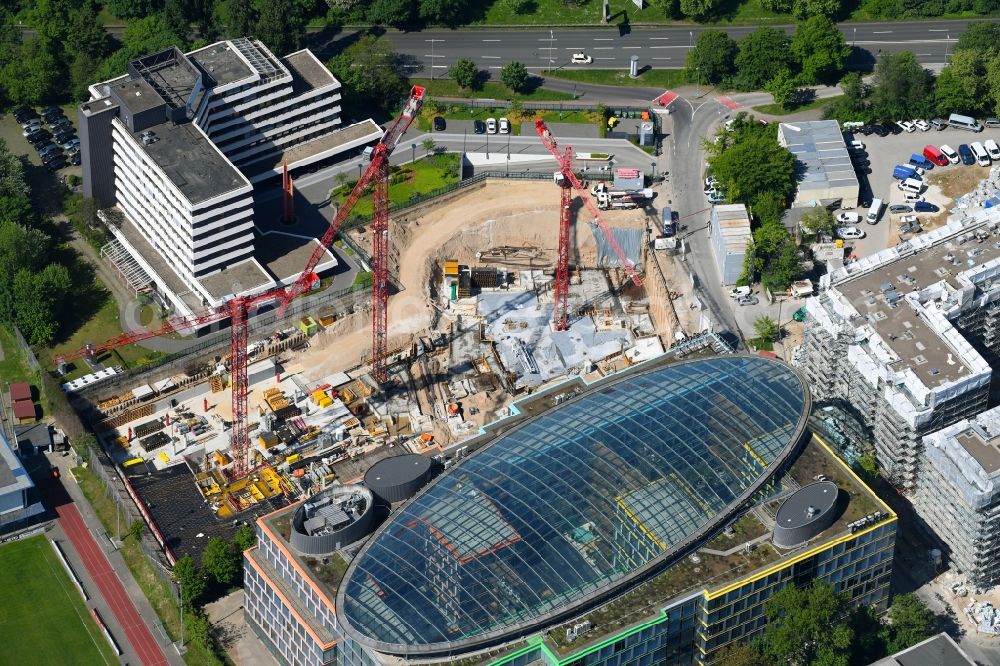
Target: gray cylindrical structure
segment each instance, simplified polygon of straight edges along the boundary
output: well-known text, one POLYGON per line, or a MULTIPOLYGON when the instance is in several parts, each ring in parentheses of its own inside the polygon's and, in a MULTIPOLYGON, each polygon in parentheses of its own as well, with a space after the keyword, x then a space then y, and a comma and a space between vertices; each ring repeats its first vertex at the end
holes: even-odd
POLYGON ((630 59, 630 78, 634 79, 638 77, 638 65, 639 57, 636 55, 632 55, 630 59))
POLYGON ((320 555, 327 554, 344 547, 366 536, 373 527, 373 514, 374 496, 365 486, 358 484, 332 486, 312 497, 297 508, 292 518, 291 545, 298 552, 308 555, 320 555))
POLYGON ((837 500, 840 493, 837 485, 829 481, 820 481, 803 487, 787 498, 780 506, 775 518, 775 527, 773 533, 773 543, 778 547, 789 548, 799 545, 816 536, 832 525, 837 516, 837 500))
POLYGON ((377 462, 365 473, 364 482, 375 496, 389 503, 394 503, 408 499, 430 481, 432 474, 432 462, 430 458, 415 454, 408 454, 384 459, 377 462))

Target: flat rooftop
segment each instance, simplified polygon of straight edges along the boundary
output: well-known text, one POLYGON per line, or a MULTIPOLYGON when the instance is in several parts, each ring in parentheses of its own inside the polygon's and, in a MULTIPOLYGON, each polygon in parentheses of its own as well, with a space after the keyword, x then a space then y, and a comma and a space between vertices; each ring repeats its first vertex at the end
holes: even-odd
POLYGON ((220 300, 229 295, 258 290, 265 287, 273 286, 274 282, 261 267, 253 257, 230 266, 217 273, 203 277, 198 280, 214 299, 220 300))
POLYGON ((188 59, 192 62, 218 86, 229 84, 250 77, 254 72, 232 46, 228 41, 222 41, 193 52, 187 54, 188 59))
POLYGON ((903 296, 907 292, 922 290, 944 280, 953 290, 966 287, 955 278, 959 273, 1000 257, 1000 237, 993 235, 982 241, 974 239, 959 240, 970 234, 962 234, 921 250, 833 286, 863 316, 885 343, 900 358, 897 369, 910 368, 926 386, 933 387, 962 378, 973 371, 963 363, 962 352, 950 344, 903 296))
POLYGON ((1000 417, 1000 407, 995 407, 977 415, 973 418, 961 420, 925 436, 926 459, 924 464, 935 468, 955 485, 972 504, 981 504, 980 496, 992 496, 1000 487, 1000 417))
POLYGON ((110 86, 110 91, 121 100, 121 103, 134 113, 140 113, 164 104, 164 100, 157 92, 145 79, 138 78, 123 81, 110 86))
POLYGON ((975 666, 975 662, 960 648, 948 634, 942 632, 907 649, 874 662, 869 666, 975 666))
POLYGON ((0 494, 6 494, 31 489, 34 485, 27 472, 14 452, 4 435, 0 431, 0 494))
POLYGON ((780 136, 788 150, 793 153, 802 166, 799 175, 799 199, 803 191, 816 190, 849 186, 859 187, 859 182, 838 121, 833 120, 780 123, 779 128, 780 136))
POLYGON ((174 48, 145 56, 132 61, 130 65, 137 65, 141 75, 159 94, 164 101, 173 108, 181 108, 185 106, 199 81, 200 75, 186 60, 184 55, 178 50, 174 48))
POLYGON ((147 153, 191 204, 195 205, 222 194, 244 187, 249 188, 251 184, 230 161, 221 154, 203 133, 191 122, 180 123, 165 122, 148 129, 155 133, 156 140, 148 145, 143 143, 139 133, 131 133, 137 147, 147 153))
POLYGON ((332 74, 309 50, 303 50, 285 56, 282 61, 288 69, 292 76, 293 94, 298 95, 307 91, 338 83, 337 79, 332 74))
POLYGON ((269 154, 268 158, 248 163, 241 168, 246 177, 251 179, 259 175, 280 170, 284 161, 288 162, 290 169, 295 167, 297 163, 325 152, 336 153, 337 149, 352 143, 359 145, 380 139, 384 133, 383 129, 370 118, 360 122, 340 128, 306 142, 295 145, 278 154, 269 154))
MULTIPOLYGON (((255 257, 277 281, 287 283, 291 277, 296 276, 302 271, 312 253, 319 245, 319 241, 315 238, 274 231, 263 234, 255 227, 254 236, 255 257)), ((327 249, 315 270, 320 273, 338 266, 337 260, 327 249)))

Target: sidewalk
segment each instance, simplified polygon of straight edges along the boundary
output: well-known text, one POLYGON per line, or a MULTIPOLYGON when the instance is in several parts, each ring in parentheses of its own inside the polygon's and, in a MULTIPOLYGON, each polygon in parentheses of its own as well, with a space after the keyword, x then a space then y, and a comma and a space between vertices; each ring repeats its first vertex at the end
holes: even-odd
MULTIPOLYGON (((85 527, 84 534, 91 537, 95 547, 106 564, 105 574, 114 574, 112 579, 124 591, 124 603, 140 621, 132 623, 132 632, 143 631, 148 635, 146 650, 154 650, 160 660, 149 662, 142 660, 133 663, 155 663, 183 666, 184 662, 163 630, 158 617, 146 598, 121 556, 112 546, 102 524, 85 498, 70 473, 75 460, 74 456, 63 456, 59 454, 45 454, 51 465, 59 468, 61 484, 56 484, 64 491, 85 527)), ((128 627, 124 628, 117 622, 113 607, 101 610, 102 617, 109 625, 116 639, 124 648, 128 647, 127 633, 128 627)), ((80 556, 74 549, 66 548, 67 553, 72 550, 76 559, 74 566, 79 575, 89 574, 89 567, 79 566, 80 556)), ((90 587, 84 586, 92 596, 99 590, 92 581, 90 587)), ((57 511, 62 507, 50 507, 57 511)))

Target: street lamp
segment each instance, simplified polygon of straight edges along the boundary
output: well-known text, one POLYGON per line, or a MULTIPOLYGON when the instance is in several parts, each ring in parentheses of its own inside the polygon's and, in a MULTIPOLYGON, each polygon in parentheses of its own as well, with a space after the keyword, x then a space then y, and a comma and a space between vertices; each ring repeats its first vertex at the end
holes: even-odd
POLYGON ((359 180, 362 175, 363 167, 363 163, 361 162, 360 161, 358 165, 359 173, 359 180))
POLYGON ((411 163, 415 163, 415 151, 417 144, 412 142, 411 147, 411 163))
POLYGON ((689 49, 693 47, 693 31, 689 31, 689 49))
POLYGON ((950 34, 946 34, 946 40, 947 38, 946 45, 945 58, 947 62, 947 60, 949 56, 950 40, 950 34))
POLYGON ((854 26, 853 31, 852 47, 856 46, 856 38, 857 28, 855 27, 854 26))
POLYGON ((652 163, 651 161, 652 173, 652 177, 655 181, 656 175, 656 163, 654 160, 652 163))
POLYGON ((554 41, 554 31, 550 29, 550 41, 549 56, 549 60, 550 68, 555 62, 553 57, 554 41))
POLYGON ((700 66, 696 66, 697 83, 696 84, 696 98, 700 98, 700 66))

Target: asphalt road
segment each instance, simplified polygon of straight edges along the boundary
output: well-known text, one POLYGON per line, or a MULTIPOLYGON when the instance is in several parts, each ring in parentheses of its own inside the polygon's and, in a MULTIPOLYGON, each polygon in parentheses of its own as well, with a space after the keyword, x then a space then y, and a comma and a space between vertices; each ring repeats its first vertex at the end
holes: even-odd
MULTIPOLYGON (((625 33, 616 26, 607 27, 499 30, 432 30, 417 32, 387 32, 385 37, 392 42, 397 51, 412 63, 411 73, 427 76, 432 73, 443 74, 458 58, 471 57, 481 68, 497 73, 508 61, 517 60, 534 70, 553 68, 627 68, 632 56, 639 56, 639 66, 671 68, 683 67, 686 54, 700 33, 711 28, 707 26, 684 26, 649 28, 637 27, 625 33), (571 65, 571 54, 581 51, 593 57, 593 65, 571 65)), ((848 43, 855 47, 850 62, 854 66, 871 65, 879 52, 913 51, 924 65, 940 65, 945 63, 958 37, 971 21, 965 20, 839 24, 848 43)), ((310 37, 310 46, 325 58, 340 50, 343 42, 355 39, 357 33, 344 32, 331 39, 320 32, 310 37)), ((755 30, 755 26, 722 28, 736 40, 755 30)), ((793 25, 774 26, 791 34, 793 25)))

